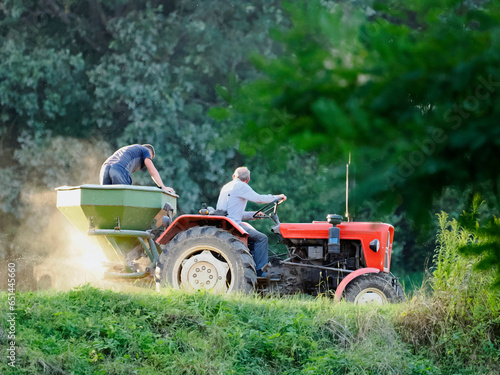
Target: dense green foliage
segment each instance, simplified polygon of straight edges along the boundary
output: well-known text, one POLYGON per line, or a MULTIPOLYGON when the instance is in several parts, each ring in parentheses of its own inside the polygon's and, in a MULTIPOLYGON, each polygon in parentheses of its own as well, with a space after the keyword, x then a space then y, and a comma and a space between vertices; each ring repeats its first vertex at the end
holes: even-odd
MULTIPOLYGON (((317 152, 325 161, 344 162, 350 152, 358 162, 357 173, 366 179, 357 182, 373 194, 382 192, 394 202, 401 198, 407 207, 431 207, 433 193, 451 184, 462 187, 475 183, 479 189, 485 182, 496 183, 497 175, 492 163, 498 151, 499 128, 495 126, 498 113, 500 76, 495 68, 500 60, 500 53, 497 47, 500 30, 500 14, 496 2, 484 2, 483 7, 467 6, 455 0, 428 1, 423 0, 404 5, 398 2, 375 1, 369 16, 351 7, 336 5, 329 11, 318 2, 287 4, 294 26, 275 33, 275 37, 283 46, 285 52, 273 60, 257 54, 252 60, 265 77, 237 88, 229 99, 232 106, 225 111, 245 120, 254 138, 246 140, 255 150, 260 145, 274 148, 289 139, 297 148, 317 152), (273 138, 268 142, 259 142, 258 136, 274 129, 273 138), (277 113, 286 113, 286 124, 273 121, 277 113)), ((214 110, 214 114, 225 115, 223 110, 214 110)))
POLYGON ((500 288, 500 219, 493 215, 481 215, 485 202, 481 200, 481 196, 476 194, 473 199, 472 208, 471 212, 463 212, 460 218, 460 222, 463 227, 474 238, 460 247, 460 251, 464 254, 479 257, 479 260, 475 266, 479 270, 496 269, 496 278, 494 282, 495 287, 500 288))
POLYGON ((500 361, 500 291, 490 288, 495 276, 492 270, 486 271, 481 270, 476 266, 483 260, 461 254, 460 249, 472 243, 481 243, 483 239, 476 237, 465 228, 461 227, 457 220, 449 218, 448 214, 440 213, 439 218, 440 229, 438 235, 434 269, 428 285, 433 289, 431 294, 419 293, 409 303, 399 322, 404 339, 412 342, 418 354, 422 347, 428 356, 439 359, 449 365, 459 360, 469 364, 496 362, 500 361))
MULTIPOLYGON (((228 144, 217 140, 222 135, 234 133, 234 127, 221 129, 205 112, 219 100, 215 90, 217 84, 227 84, 228 77, 246 80, 258 74, 247 58, 251 50, 272 57, 276 52, 275 44, 268 36, 268 29, 287 22, 278 2, 260 1, 249 5, 236 1, 199 2, 195 1, 130 1, 98 0, 87 2, 53 0, 48 2, 26 1, 5 1, 0 8, 0 257, 9 259, 18 258, 36 243, 36 254, 42 257, 53 250, 54 245, 48 218, 56 214, 54 187, 97 182, 100 165, 115 148, 132 143, 152 143, 156 148, 155 164, 164 180, 180 194, 178 202, 180 212, 196 212, 204 201, 215 206, 220 187, 229 180, 236 165, 247 164, 254 172, 252 182, 255 189, 263 193, 287 193, 293 203, 283 208, 283 215, 290 221, 321 219, 341 206, 342 189, 332 193, 332 187, 339 184, 339 173, 317 167, 315 157, 294 155, 286 170, 272 171, 264 157, 245 158, 237 150, 238 142, 234 139, 228 144), (284 183, 287 176, 293 176, 293 181, 284 183), (306 197, 306 191, 316 195, 306 197)), ((135 173, 134 184, 153 184, 147 173, 135 173)))
MULTIPOLYGON (((408 216, 419 229, 429 221, 436 201, 449 186, 462 191, 479 191, 485 194, 495 214, 499 212, 498 173, 494 163, 500 150, 500 129, 497 124, 500 105, 500 76, 497 68, 500 62, 500 15, 498 2, 490 1, 466 2, 454 0, 420 0, 409 3, 397 1, 373 1, 368 8, 357 8, 350 4, 314 1, 287 3, 286 8, 290 15, 292 26, 286 29, 276 29, 273 36, 282 45, 284 52, 276 58, 255 54, 252 61, 264 76, 251 82, 230 86, 226 90, 229 107, 212 109, 213 117, 221 119, 227 118, 246 124, 246 130, 242 132, 247 152, 269 152, 275 154, 281 144, 291 142, 296 148, 318 154, 321 160, 330 163, 343 163, 351 152, 356 166, 358 195, 391 213, 396 207, 408 216)), ((490 227, 493 233, 498 233, 498 225, 493 221, 490 227)), ((497 254, 492 266, 499 267, 500 258, 497 254)))
MULTIPOLYGON (((112 149, 130 143, 153 143, 157 149, 157 164, 165 179, 183 194, 181 208, 189 212, 198 206, 201 199, 213 198, 214 192, 230 173, 225 166, 234 159, 234 149, 218 150, 214 148, 215 123, 205 116, 205 110, 216 102, 215 85, 225 81, 229 72, 245 78, 255 73, 246 58, 247 50, 256 49, 267 55, 272 55, 272 45, 267 40, 267 27, 280 23, 280 9, 268 1, 248 8, 235 2, 205 3, 199 6, 198 2, 132 1, 115 1, 69 2, 56 0, 47 3, 7 1, 0 11, 0 97, 3 189, 2 194, 8 201, 19 200, 22 188, 33 180, 8 178, 17 171, 36 168, 43 178, 53 162, 49 143, 53 136, 73 137, 108 142, 111 146, 96 153, 85 153, 82 158, 96 158, 102 162, 112 149), (20 163, 18 152, 34 149, 28 156, 37 160, 20 163)), ((93 170, 94 179, 89 181, 86 173, 69 181, 57 176, 39 187, 50 188, 63 184, 78 184, 97 181, 98 170, 93 170)), ((18 204, 2 205, 2 212, 22 217, 24 213, 18 204)), ((77 169, 77 165, 66 163, 65 169, 77 169)), ((139 182, 145 183, 149 179, 137 175, 139 182)))
MULTIPOLYGON (((467 2, 461 8, 456 1, 402 3, 395 1, 315 2, 287 4, 283 10, 280 1, 230 2, 93 0, 88 2, 53 0, 43 2, 5 0, 0 6, 0 259, 18 259, 29 252, 44 257, 56 247, 49 223, 56 213, 54 186, 96 183, 99 166, 115 148, 131 143, 153 143, 157 149, 156 165, 165 181, 179 192, 179 212, 195 212, 203 201, 214 206, 219 188, 230 178, 233 168, 246 163, 252 171, 252 186, 259 192, 286 193, 290 200, 279 209, 282 222, 321 220, 329 213, 344 213, 344 169, 348 152, 352 150, 358 194, 351 203, 351 212, 358 220, 382 220, 396 225, 393 267, 397 271, 421 271, 432 250, 432 232, 422 227, 414 213, 446 210, 456 217, 467 205, 466 192, 482 189, 491 207, 487 213, 497 213, 495 170, 496 141, 497 61, 498 13, 494 1, 467 2), (220 120, 223 98, 245 116, 217 122, 206 114, 209 109, 220 120), (458 186, 459 190, 446 189, 442 198, 435 200, 448 183, 458 186), (259 77, 266 78, 241 89, 238 82, 255 81, 259 77), (249 124, 249 131, 242 134, 242 119, 249 124), (381 211, 383 201, 391 210, 381 211), (441 141, 433 145, 438 131, 441 141), (247 59, 252 52, 254 65, 247 59)), ((467 251, 490 249, 490 256, 482 265, 500 267, 494 231, 499 227, 490 219, 491 242, 467 251)), ((136 173, 134 183, 153 184, 146 173, 136 173)), ((260 221, 257 226, 268 233, 269 222, 260 221)))

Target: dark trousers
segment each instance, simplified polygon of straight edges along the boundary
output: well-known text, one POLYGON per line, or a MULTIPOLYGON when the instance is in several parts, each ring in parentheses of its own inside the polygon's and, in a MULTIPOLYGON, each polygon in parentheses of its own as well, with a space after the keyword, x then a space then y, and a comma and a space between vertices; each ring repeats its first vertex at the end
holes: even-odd
POLYGON ((132 180, 129 171, 125 169, 125 168, 118 164, 103 164, 101 168, 100 175, 100 185, 112 185, 119 184, 132 185, 132 180))
POLYGON ((249 233, 249 247, 252 251, 253 248, 253 257, 256 264, 256 271, 260 270, 265 265, 268 263, 268 237, 264 234, 258 231, 249 224, 243 221, 242 225, 245 230, 249 233))

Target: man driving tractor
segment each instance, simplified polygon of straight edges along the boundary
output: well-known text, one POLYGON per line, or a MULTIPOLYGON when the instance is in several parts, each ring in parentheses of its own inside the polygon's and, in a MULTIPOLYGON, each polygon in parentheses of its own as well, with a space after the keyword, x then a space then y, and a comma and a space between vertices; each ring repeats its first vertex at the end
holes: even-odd
POLYGON ((265 195, 261 195, 255 192, 248 184, 250 180, 250 170, 246 167, 238 167, 234 172, 232 181, 223 186, 220 192, 217 204, 217 210, 225 210, 228 217, 242 226, 249 234, 249 244, 253 249, 253 255, 256 265, 257 277, 267 277, 267 275, 262 269, 268 262, 268 239, 266 235, 258 231, 251 225, 242 220, 252 220, 254 217, 263 216, 263 214, 254 212, 249 212, 245 211, 247 202, 251 201, 258 204, 263 204, 272 202, 280 199, 284 201, 288 198, 283 194, 275 195, 269 194, 265 195))

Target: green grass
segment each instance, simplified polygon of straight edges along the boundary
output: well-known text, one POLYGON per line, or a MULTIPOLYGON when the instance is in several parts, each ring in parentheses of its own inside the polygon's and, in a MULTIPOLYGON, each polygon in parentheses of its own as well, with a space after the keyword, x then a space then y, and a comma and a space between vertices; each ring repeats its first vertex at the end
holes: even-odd
MULTIPOLYGON (((88 285, 66 292, 30 292, 17 295, 17 367, 13 369, 7 366, 6 359, 2 358, 0 372, 4 374, 253 374, 434 374, 461 373, 465 374, 494 373, 500 368, 498 358, 483 366, 479 363, 448 363, 430 355, 432 348, 416 347, 400 333, 401 318, 413 303, 376 307, 355 307, 346 303, 335 303, 325 298, 298 297, 282 298, 264 298, 256 296, 217 296, 204 293, 188 294, 174 291, 135 293, 122 293, 98 289, 88 285)), ((7 344, 6 336, 1 336, 2 347, 7 344)), ((2 307, 6 306, 6 295, 2 294, 2 307)))
MULTIPOLYGON (((481 374, 496 375, 500 373, 500 291, 491 288, 492 274, 475 270, 474 264, 479 260, 462 256, 457 249, 468 241, 477 241, 451 220, 442 214, 434 269, 429 279, 402 304, 373 307, 357 307, 344 302, 336 303, 326 297, 296 296, 286 298, 233 295, 225 296, 167 290, 157 293, 149 289, 119 292, 85 285, 67 292, 48 291, 19 293, 16 299, 17 318, 16 329, 17 362, 15 368, 8 367, 6 355, 8 344, 6 319, 2 319, 0 374, 309 374, 464 374, 481 374)), ((0 316, 7 316, 7 293, 0 293, 0 316)))
MULTIPOLYGON (((20 294, 17 299, 18 325, 18 367, 13 373, 34 373, 46 371, 50 373, 103 374, 149 374, 153 373, 182 374, 253 374, 388 373, 401 373, 408 369, 403 359, 410 354, 409 348, 401 344, 392 323, 395 308, 391 306, 378 309, 356 309, 344 303, 334 305, 330 300, 299 297, 280 299, 251 296, 217 296, 206 294, 187 294, 171 291, 160 294, 132 294, 120 293, 85 286, 65 293, 42 292, 20 294)), ((10 370, 2 363, 2 374, 10 370)))

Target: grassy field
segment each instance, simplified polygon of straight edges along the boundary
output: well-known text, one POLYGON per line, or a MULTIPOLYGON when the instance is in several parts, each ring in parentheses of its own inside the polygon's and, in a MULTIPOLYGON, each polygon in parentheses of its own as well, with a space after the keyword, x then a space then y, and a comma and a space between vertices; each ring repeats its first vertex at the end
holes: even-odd
MULTIPOLYGON (((445 331, 439 338, 425 335, 439 333, 434 326, 448 324, 441 310, 427 301, 415 298, 403 304, 374 307, 356 307, 347 303, 333 303, 330 299, 301 296, 285 298, 265 298, 257 296, 217 296, 204 293, 188 294, 169 290, 158 294, 152 291, 127 293, 98 289, 87 285, 67 292, 39 292, 18 294, 16 302, 16 336, 17 356, 15 369, 8 366, 4 349, 0 367, 1 374, 302 374, 498 374, 500 370, 498 341, 490 340, 476 328, 476 332, 445 331), (431 321, 440 316, 442 321, 431 321)), ((6 295, 2 294, 2 316, 6 316, 6 295)), ((0 343, 5 347, 8 342, 4 328, 0 343)))
POLYGON ((434 272, 424 288, 407 297, 407 302, 395 305, 357 307, 344 302, 336 303, 325 297, 295 296, 287 298, 233 295, 213 295, 206 293, 185 293, 167 289, 159 293, 147 288, 139 291, 100 289, 87 284, 65 292, 47 291, 20 293, 16 295, 15 338, 15 367, 9 366, 10 331, 8 293, 0 293, 1 344, 0 374, 294 374, 479 374, 498 375, 500 371, 500 291, 491 289, 491 275, 475 270, 473 260, 464 257, 456 250, 465 242, 474 240, 455 223, 442 216, 434 272))

